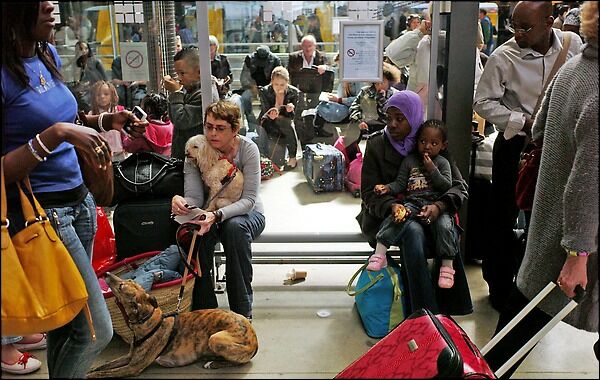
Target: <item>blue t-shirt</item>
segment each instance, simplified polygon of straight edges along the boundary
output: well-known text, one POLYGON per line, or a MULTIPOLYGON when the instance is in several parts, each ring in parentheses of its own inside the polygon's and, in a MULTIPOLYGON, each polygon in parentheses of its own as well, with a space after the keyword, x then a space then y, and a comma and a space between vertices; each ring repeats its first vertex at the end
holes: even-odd
MULTIPOLYGON (((30 79, 28 87, 23 88, 13 76, 2 66, 1 76, 3 115, 3 137, 2 156, 7 153, 25 144, 37 134, 43 131, 57 122, 66 122, 73 123, 76 117, 77 105, 75 98, 65 84, 52 76, 50 72, 37 56, 23 59, 25 70, 30 79), (45 87, 41 85, 40 73, 46 81, 45 87)), ((64 141, 47 157, 47 161, 39 163, 29 175, 32 187, 35 193, 44 193, 71 190, 81 185, 83 181, 74 146, 64 141)), ((60 70, 61 62, 54 46, 48 45, 60 70)))

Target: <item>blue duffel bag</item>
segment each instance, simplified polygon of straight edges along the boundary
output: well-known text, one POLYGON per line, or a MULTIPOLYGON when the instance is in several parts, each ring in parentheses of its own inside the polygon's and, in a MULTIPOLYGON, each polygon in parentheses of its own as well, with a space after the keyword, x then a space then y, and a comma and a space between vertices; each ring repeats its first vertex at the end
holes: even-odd
POLYGON ((404 291, 400 270, 388 254, 388 266, 378 271, 367 270, 368 260, 351 278, 345 291, 350 295, 355 297, 356 306, 366 333, 369 337, 380 338, 386 335, 406 318, 406 309, 404 291), (352 284, 358 275, 358 280, 353 291, 352 284))

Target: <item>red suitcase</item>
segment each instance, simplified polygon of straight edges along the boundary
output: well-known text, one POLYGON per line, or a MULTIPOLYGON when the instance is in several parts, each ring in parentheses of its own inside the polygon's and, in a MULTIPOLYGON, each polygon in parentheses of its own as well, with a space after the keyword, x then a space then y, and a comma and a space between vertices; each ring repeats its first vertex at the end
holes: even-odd
POLYGON ((444 377, 498 378, 503 375, 529 351, 557 324, 576 307, 585 295, 585 291, 579 286, 575 289, 576 296, 504 364, 494 372, 490 368, 482 356, 490 350, 543 299, 557 286, 552 281, 543 289, 499 332, 479 351, 459 325, 449 316, 435 315, 424 309, 415 312, 358 359, 337 375, 336 378, 421 378, 444 377))
POLYGON ((410 316, 357 360, 336 376, 336 378, 403 378, 462 377, 495 378, 494 374, 485 361, 477 348, 462 329, 451 317, 440 315, 434 315, 427 310, 421 309, 410 316))

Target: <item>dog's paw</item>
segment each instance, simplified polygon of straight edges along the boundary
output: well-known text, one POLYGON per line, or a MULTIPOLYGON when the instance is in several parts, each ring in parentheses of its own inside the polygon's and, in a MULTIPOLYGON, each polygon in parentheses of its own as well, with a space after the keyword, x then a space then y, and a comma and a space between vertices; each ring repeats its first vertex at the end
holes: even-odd
POLYGON ((207 361, 203 366, 203 368, 208 369, 213 369, 217 368, 215 361, 207 361))

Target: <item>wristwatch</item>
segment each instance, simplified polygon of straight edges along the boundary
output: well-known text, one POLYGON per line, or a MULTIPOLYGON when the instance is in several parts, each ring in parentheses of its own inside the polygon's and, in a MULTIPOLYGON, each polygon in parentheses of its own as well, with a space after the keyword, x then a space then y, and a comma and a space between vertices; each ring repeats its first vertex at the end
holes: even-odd
POLYGON ((220 223, 222 220, 223 214, 221 210, 216 210, 212 212, 215 217, 215 221, 216 223, 220 223))

